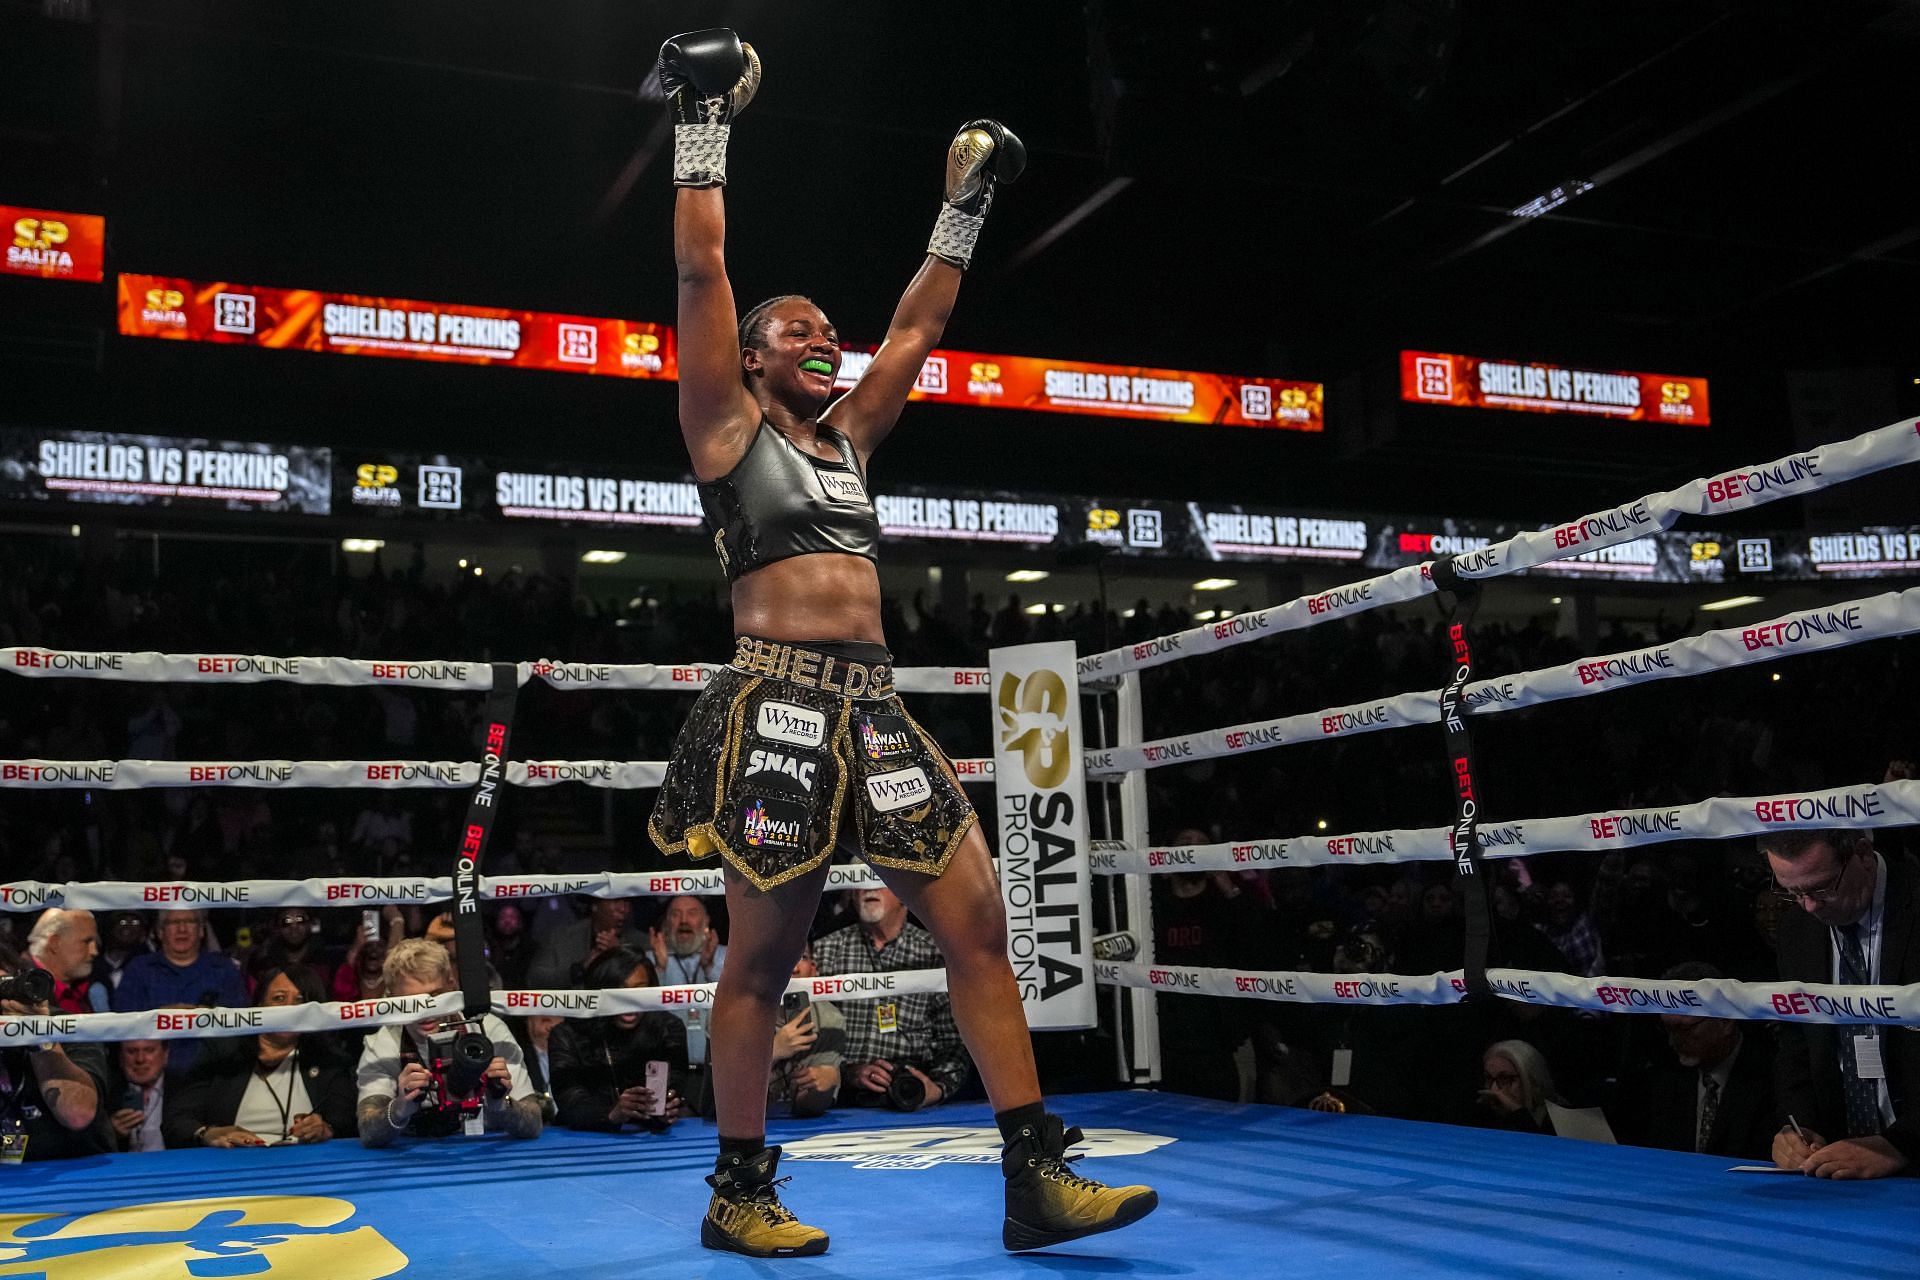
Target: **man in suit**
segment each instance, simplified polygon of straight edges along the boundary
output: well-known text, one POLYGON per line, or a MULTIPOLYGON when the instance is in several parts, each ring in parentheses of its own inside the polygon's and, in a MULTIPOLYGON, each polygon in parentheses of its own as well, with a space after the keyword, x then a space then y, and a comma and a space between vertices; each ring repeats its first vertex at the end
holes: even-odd
MULTIPOLYGON (((1774 1092, 1775 1055, 1771 1028, 1723 1018, 1663 1013, 1660 1018, 1672 1055, 1628 1087, 1616 1128, 1623 1140, 1638 1145, 1711 1154, 1731 1159, 1747 1160, 1768 1158, 1779 1115, 1774 1092)), ((1693 981, 1722 978, 1720 970, 1703 962, 1685 962, 1661 974, 1664 980, 1693 981)))
MULTIPOLYGON (((1771 1149, 1776 1165, 1823 1177, 1878 1178, 1913 1170, 1920 1159, 1920 1034, 1909 1028, 1867 1025, 1784 1025, 1777 1067, 1778 1103, 1791 1122, 1776 1133, 1771 1149)), ((1769 833, 1759 839, 1780 894, 1798 908, 1784 915, 1775 940, 1781 976, 1793 982, 1896 986, 1920 983, 1920 877, 1910 865, 1884 859, 1865 832, 1830 829, 1769 833)))

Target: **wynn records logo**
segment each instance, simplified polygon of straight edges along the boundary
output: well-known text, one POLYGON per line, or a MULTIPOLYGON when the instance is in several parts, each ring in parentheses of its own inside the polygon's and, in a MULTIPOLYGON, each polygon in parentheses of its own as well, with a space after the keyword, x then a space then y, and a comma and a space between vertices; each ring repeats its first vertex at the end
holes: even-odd
POLYGON ((787 702, 769 701, 759 706, 755 724, 756 733, 762 738, 804 747, 819 747, 825 742, 826 722, 824 714, 807 707, 787 702))
POLYGON ((918 765, 907 768, 869 776, 864 780, 869 798, 874 809, 882 813, 891 812, 924 803, 931 799, 931 787, 926 774, 918 765))
POLYGON ((819 469, 818 474, 823 489, 830 499, 840 502, 863 504, 867 503, 867 496, 858 478, 849 473, 819 469))

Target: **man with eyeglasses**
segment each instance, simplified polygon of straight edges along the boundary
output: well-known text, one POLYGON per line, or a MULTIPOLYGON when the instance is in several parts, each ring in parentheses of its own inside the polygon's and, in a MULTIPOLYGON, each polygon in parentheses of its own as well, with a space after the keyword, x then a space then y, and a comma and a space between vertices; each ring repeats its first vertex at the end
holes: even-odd
MULTIPOLYGON (((1776 1068, 1779 1103, 1788 1120, 1772 1142, 1776 1166, 1832 1178, 1878 1178, 1915 1170, 1920 1159, 1920 1034, 1909 1028, 1855 1024, 1784 1024, 1776 1068)), ((1781 978, 1791 981, 1866 986, 1898 986, 1920 983, 1920 880, 1909 866, 1882 858, 1865 833, 1835 829, 1770 833, 1759 838, 1779 895, 1793 907, 1781 919, 1776 941, 1781 978)))

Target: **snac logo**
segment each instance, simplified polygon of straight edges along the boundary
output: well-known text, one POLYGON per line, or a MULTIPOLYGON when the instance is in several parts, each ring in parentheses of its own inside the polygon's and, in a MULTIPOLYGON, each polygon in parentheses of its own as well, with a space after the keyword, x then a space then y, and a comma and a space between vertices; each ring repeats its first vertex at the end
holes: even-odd
POLYGON ((158 311, 177 311, 184 305, 185 298, 182 291, 173 289, 149 289, 145 295, 146 309, 158 311))
POLYGON ((655 333, 633 332, 627 334, 623 340, 623 347, 626 352, 635 355, 645 355, 655 353, 660 348, 660 339, 655 333))

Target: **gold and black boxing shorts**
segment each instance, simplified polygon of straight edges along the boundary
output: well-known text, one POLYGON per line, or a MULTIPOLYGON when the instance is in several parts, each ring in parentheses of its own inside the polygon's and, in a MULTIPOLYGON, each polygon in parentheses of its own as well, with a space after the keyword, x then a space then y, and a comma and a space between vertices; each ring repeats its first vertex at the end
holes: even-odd
POLYGON ((945 754, 905 710, 892 688, 891 655, 879 645, 817 642, 797 645, 741 636, 732 663, 715 676, 698 698, 675 743, 648 829, 659 849, 700 859, 717 853, 762 891, 818 868, 838 847, 879 867, 939 876, 977 818, 945 754))

